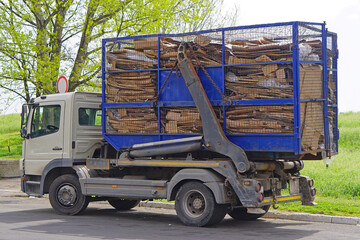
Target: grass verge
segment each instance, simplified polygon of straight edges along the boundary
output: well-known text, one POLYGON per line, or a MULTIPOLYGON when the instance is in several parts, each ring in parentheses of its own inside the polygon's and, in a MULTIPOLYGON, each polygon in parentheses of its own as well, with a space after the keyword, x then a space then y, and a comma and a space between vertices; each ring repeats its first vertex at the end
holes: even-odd
POLYGON ((22 150, 22 139, 20 135, 20 114, 10 114, 6 115, 0 116, 0 159, 4 160, 5 159, 15 159, 21 156, 22 150), (10 146, 10 152, 8 151, 10 146))
POLYGON ((301 206, 301 202, 287 203, 279 205, 278 210, 282 211, 297 212, 304 212, 314 214, 334 215, 339 216, 360 217, 360 205, 359 203, 360 199, 349 199, 330 197, 316 196, 315 202, 319 205, 315 206, 301 206))
POLYGON ((327 167, 324 161, 305 161, 305 166, 300 174, 311 177, 315 180, 315 186, 317 193, 315 200, 319 206, 302 206, 301 203, 290 203, 278 205, 280 210, 315 213, 322 213, 328 215, 360 216, 360 176, 359 172, 360 166, 360 113, 349 112, 339 114, 339 129, 340 133, 339 146, 339 154, 329 160, 331 162, 327 167))

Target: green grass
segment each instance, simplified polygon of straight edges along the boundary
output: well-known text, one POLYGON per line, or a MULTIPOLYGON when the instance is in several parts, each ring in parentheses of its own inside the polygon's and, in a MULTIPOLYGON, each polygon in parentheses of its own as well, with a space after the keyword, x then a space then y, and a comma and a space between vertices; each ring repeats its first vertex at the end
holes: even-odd
POLYGON ((339 129, 340 133, 339 146, 339 154, 332 158, 332 162, 326 167, 325 161, 305 161, 305 166, 300 174, 311 177, 315 180, 315 186, 317 193, 315 201, 319 205, 315 207, 303 206, 299 203, 291 203, 279 205, 279 210, 284 210, 335 215, 360 216, 360 159, 360 113, 347 112, 339 114, 339 129))
POLYGON ((0 116, 0 158, 3 159, 13 159, 20 158, 22 150, 22 139, 20 135, 20 114, 8 114, 10 115, 6 115, 0 116), (8 147, 8 143, 9 143, 11 152, 9 153, 8 147), (7 156, 9 157, 4 157, 7 156))
POLYGON ((321 196, 316 196, 315 202, 319 205, 315 206, 302 206, 300 202, 288 203, 277 205, 280 211, 301 212, 316 214, 332 215, 339 216, 345 216, 360 217, 360 208, 359 199, 350 199, 330 197, 325 197, 321 196))

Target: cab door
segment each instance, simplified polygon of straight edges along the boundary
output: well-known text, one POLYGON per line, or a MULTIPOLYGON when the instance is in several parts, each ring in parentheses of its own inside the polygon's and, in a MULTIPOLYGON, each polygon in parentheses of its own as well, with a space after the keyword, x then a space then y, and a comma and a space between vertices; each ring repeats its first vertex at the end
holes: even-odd
POLYGON ((25 174, 30 175, 41 175, 44 168, 51 160, 63 157, 64 141, 64 125, 65 101, 57 101, 55 102, 49 102, 40 104, 34 107, 30 114, 31 114, 28 122, 28 136, 25 140, 25 152, 24 156, 25 160, 25 174))

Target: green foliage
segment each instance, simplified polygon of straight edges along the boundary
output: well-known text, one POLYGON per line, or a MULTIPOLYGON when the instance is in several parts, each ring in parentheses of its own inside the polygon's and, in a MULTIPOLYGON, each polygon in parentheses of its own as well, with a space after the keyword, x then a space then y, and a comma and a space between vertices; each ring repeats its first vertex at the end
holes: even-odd
POLYGON ((69 77, 69 91, 97 89, 99 83, 94 81, 100 72, 101 46, 101 38, 126 36, 170 31, 175 32, 197 30, 209 22, 211 14, 223 1, 209 0, 146 0, 142 1, 134 0, 117 1, 109 0, 44 0, 36 1, 15 0, 6 2, 0 1, 0 61, 2 65, 0 72, 0 87, 13 93, 27 102, 35 95, 54 93, 56 89, 55 83, 60 74, 69 77))

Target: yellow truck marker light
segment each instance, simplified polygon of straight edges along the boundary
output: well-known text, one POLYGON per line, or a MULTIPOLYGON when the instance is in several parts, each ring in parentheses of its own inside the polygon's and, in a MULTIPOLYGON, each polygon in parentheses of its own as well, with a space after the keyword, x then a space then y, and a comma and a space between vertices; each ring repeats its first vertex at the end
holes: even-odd
POLYGON ((282 197, 276 198, 277 199, 269 198, 264 199, 263 203, 264 201, 264 203, 275 202, 282 202, 296 200, 301 200, 301 195, 297 195, 299 196, 282 197))
POLYGON ((244 181, 244 185, 249 186, 251 185, 251 182, 249 181, 244 181))
POLYGON ((117 185, 112 185, 112 188, 117 188, 117 185))

